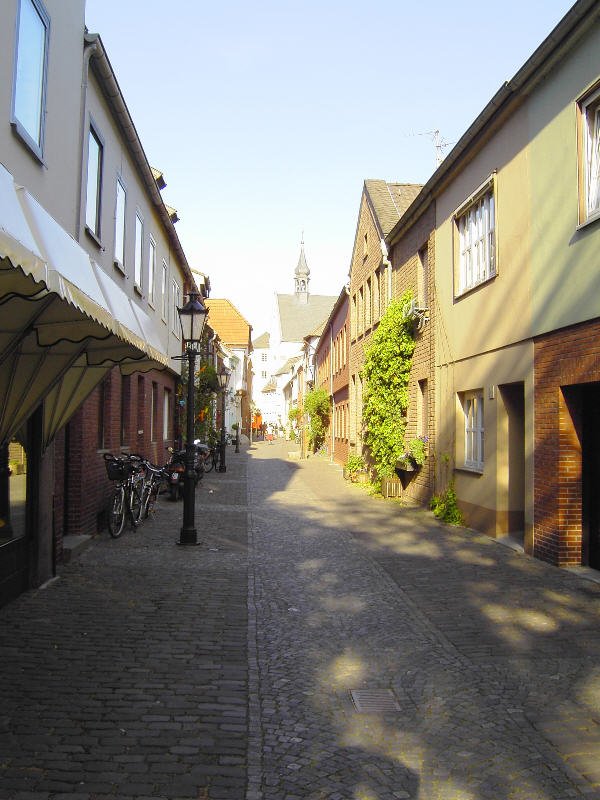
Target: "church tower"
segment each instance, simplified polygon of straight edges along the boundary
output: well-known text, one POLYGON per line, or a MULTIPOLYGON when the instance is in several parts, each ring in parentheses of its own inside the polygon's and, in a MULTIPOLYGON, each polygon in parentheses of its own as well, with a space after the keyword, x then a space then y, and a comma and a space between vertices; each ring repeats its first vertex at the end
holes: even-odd
POLYGON ((295 281, 295 296, 297 301, 303 304, 307 304, 309 295, 308 288, 310 277, 310 271, 307 264, 304 249, 304 243, 302 238, 301 247, 301 251, 298 263, 295 272, 294 283, 295 281))

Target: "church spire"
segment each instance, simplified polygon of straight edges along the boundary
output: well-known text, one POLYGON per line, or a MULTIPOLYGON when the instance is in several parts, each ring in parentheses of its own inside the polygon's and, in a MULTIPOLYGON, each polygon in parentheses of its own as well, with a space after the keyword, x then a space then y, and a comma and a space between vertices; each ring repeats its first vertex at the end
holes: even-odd
POLYGON ((294 273, 295 291, 296 298, 303 303, 308 303, 308 286, 310 278, 310 271, 307 264, 304 249, 304 238, 302 232, 301 249, 300 256, 294 273))

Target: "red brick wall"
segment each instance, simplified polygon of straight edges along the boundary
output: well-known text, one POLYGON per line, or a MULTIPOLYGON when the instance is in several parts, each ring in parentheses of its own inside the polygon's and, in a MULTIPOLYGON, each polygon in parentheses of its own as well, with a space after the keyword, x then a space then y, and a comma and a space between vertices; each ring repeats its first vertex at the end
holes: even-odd
MULTIPOLYGON (((348 422, 348 394, 349 372, 348 361, 349 353, 348 300, 347 295, 340 300, 329 325, 325 329, 320 339, 315 353, 316 369, 316 388, 324 388, 332 397, 335 410, 343 406, 347 409, 344 417, 348 422), (334 348, 332 352, 332 341, 334 348)), ((336 429, 335 442, 333 436, 334 421, 331 417, 326 439, 329 447, 329 454, 333 453, 334 460, 338 463, 345 463, 348 456, 348 423, 345 431, 341 431, 338 425, 336 429)))
POLYGON ((409 402, 405 439, 410 439, 419 435, 417 413, 420 381, 427 380, 427 415, 428 457, 423 467, 414 473, 404 490, 404 496, 419 503, 427 503, 435 489, 435 458, 436 454, 435 407, 435 366, 434 337, 435 315, 435 284, 434 280, 435 266, 435 210, 433 203, 426 212, 390 249, 390 259, 393 265, 392 280, 392 297, 398 299, 409 289, 417 299, 418 295, 418 278, 419 252, 427 248, 427 301, 429 322, 425 323, 423 330, 417 336, 409 382, 409 402))
POLYGON ((169 457, 165 447, 173 444, 174 420, 169 422, 169 440, 163 441, 164 388, 171 390, 171 410, 174 415, 176 405, 175 376, 165 371, 154 371, 142 374, 135 373, 128 378, 121 376, 119 369, 115 367, 104 380, 104 447, 99 449, 99 424, 102 390, 98 386, 72 418, 67 429, 57 434, 55 450, 55 539, 58 558, 62 552, 62 537, 67 534, 94 534, 105 525, 103 513, 111 493, 112 485, 106 476, 103 453, 136 452, 156 463, 165 463, 169 457), (155 433, 151 441, 151 395, 153 381, 157 387, 157 400, 155 433), (122 427, 121 406, 124 399, 125 440, 121 446, 122 427))
POLYGON ((534 395, 534 556, 560 566, 580 565, 582 556, 582 473, 581 386, 600 381, 600 320, 557 331, 535 340, 534 349, 535 390, 534 395))

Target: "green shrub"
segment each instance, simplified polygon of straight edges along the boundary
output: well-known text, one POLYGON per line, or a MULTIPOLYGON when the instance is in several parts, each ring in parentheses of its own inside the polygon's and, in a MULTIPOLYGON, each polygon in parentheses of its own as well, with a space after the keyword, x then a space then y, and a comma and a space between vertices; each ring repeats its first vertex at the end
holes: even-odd
POLYGON ((345 467, 349 475, 355 474, 359 472, 365 468, 365 463, 363 458, 360 455, 352 454, 348 458, 345 467))
POLYGON ((435 517, 448 524, 452 525, 461 526, 465 524, 463 515, 458 506, 456 494, 453 482, 451 482, 448 487, 443 493, 433 496, 430 502, 430 507, 435 517))
POLYGON ((382 318, 365 353, 365 360, 362 372, 365 383, 363 413, 364 439, 379 478, 392 477, 397 462, 402 456, 408 401, 408 384, 415 344, 413 321, 405 316, 404 307, 412 298, 412 293, 406 292, 400 299, 391 302, 382 318))

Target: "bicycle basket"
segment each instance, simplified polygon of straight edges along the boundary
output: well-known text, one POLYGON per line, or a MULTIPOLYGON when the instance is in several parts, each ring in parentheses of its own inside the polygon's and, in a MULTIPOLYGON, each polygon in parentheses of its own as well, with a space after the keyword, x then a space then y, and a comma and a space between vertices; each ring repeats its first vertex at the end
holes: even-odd
POLYGON ((130 465, 122 459, 106 459, 105 464, 108 480, 115 481, 125 480, 129 473, 130 469, 130 465))

